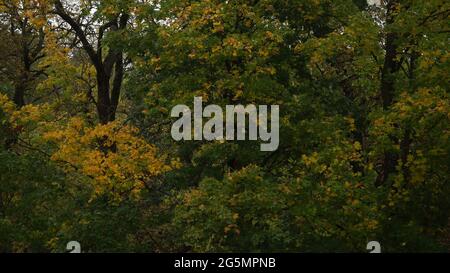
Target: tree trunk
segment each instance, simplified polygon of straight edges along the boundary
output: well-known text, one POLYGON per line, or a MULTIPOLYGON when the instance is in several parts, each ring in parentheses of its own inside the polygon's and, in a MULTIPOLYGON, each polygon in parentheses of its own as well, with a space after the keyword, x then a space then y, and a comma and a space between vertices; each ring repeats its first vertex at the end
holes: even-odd
POLYGON ((109 94, 109 77, 106 75, 101 71, 97 71, 97 90, 98 88, 97 95, 98 99, 97 100, 97 109, 100 123, 102 124, 106 124, 114 120, 114 119, 111 118, 111 102, 109 94))
POLYGON ((106 23, 100 27, 97 39, 97 51, 89 41, 87 35, 78 22, 66 12, 60 0, 55 0, 55 11, 64 21, 68 23, 82 44, 83 48, 88 55, 97 72, 97 110, 100 124, 106 124, 115 120, 123 79, 123 52, 120 50, 115 50, 110 48, 110 52, 103 59, 102 48, 103 37, 105 30, 110 29, 114 31, 122 30, 126 28, 129 17, 129 15, 125 13, 106 23), (110 80, 114 77, 111 85, 110 80))
MULTIPOLYGON (((380 92, 384 110, 389 110, 393 102, 395 91, 395 75, 401 68, 401 62, 397 57, 399 52, 398 47, 398 36, 395 32, 391 32, 389 28, 395 21, 395 15, 396 9, 399 4, 399 0, 392 0, 387 3, 387 12, 386 27, 388 31, 386 35, 385 47, 386 51, 384 65, 382 71, 380 92)), ((376 182, 377 186, 385 184, 389 177, 394 171, 398 160, 398 156, 394 152, 386 151, 384 155, 381 171, 378 176, 376 182)))
POLYGON ((14 92, 14 96, 13 101, 18 108, 25 106, 25 86, 24 88, 23 84, 18 84, 15 88, 14 92))

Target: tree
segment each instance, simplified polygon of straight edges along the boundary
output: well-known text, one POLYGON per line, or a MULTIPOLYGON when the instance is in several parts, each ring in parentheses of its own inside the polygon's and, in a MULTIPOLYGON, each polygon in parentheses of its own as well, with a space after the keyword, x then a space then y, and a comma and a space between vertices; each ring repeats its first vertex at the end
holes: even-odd
POLYGON ((364 252, 368 241, 381 239, 384 252, 428 252, 448 250, 450 208, 448 179, 450 158, 449 127, 450 122, 448 28, 449 3, 442 0, 417 1, 405 0, 368 1, 361 0, 250 0, 78 1, 58 0, 40 1, 11 0, 0 2, 0 99, 0 252, 63 252, 68 241, 77 238, 87 252, 364 252), (277 151, 261 152, 259 141, 173 141, 171 134, 171 109, 178 104, 190 105, 200 95, 205 104, 228 105, 280 105, 280 145, 277 151))
MULTIPOLYGON (((41 59, 45 56, 43 52, 45 44, 45 33, 43 29, 45 21, 45 14, 39 9, 39 5, 32 1, 24 0, 26 1, 4 1, 0 2, 0 9, 2 12, 1 23, 2 21, 2 32, 4 40, 2 51, 2 63, 6 66, 1 72, 7 79, 13 83, 14 93, 13 97, 15 104, 21 107, 27 103, 25 98, 27 91, 33 90, 37 84, 37 80, 41 79, 45 73, 44 69, 38 66, 41 59)), ((33 94, 29 94, 31 98, 33 94)))
POLYGON ((96 104, 99 120, 102 125, 115 120, 117 108, 119 102, 124 72, 124 61, 123 50, 118 46, 111 45, 107 53, 103 53, 105 51, 105 32, 122 35, 126 29, 130 15, 128 6, 121 6, 118 1, 116 6, 105 6, 98 2, 91 2, 90 5, 80 6, 80 13, 76 15, 66 9, 61 1, 54 1, 54 13, 58 15, 68 24, 79 40, 83 48, 88 55, 96 71, 97 85, 97 100, 96 104), (100 21, 101 25, 95 26, 93 31, 90 24, 100 21))

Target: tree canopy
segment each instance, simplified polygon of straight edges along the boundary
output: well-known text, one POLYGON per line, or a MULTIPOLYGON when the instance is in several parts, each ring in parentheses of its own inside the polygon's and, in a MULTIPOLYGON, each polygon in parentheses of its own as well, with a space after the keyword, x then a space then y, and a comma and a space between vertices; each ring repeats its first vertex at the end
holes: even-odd
POLYGON ((86 252, 364 252, 368 241, 379 240, 386 252, 430 252, 450 250, 450 152, 450 110, 449 89, 450 55, 448 46, 450 3, 444 0, 386 0, 378 1, 352 0, 101 0, 0 0, 0 252, 64 252, 67 243, 75 238, 86 252), (171 109, 178 104, 192 106, 194 97, 200 97, 208 105, 280 105, 280 145, 275 152, 261 152, 259 141, 174 141, 171 136, 171 109))

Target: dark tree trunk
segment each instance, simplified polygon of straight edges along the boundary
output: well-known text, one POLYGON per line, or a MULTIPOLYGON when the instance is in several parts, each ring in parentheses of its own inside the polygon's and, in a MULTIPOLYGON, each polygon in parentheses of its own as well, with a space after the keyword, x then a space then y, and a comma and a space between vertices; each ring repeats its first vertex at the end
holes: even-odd
MULTIPOLYGON (((396 6, 400 4, 398 0, 392 0, 387 3, 387 10, 386 27, 389 31, 386 35, 385 46, 386 51, 384 65, 382 71, 380 92, 384 110, 388 110, 393 103, 395 91, 395 75, 401 68, 401 61, 397 58, 399 53, 398 44, 398 36, 395 32, 391 32, 389 28, 395 21, 396 6)), ((385 184, 389 177, 394 171, 399 157, 394 153, 390 151, 384 152, 384 156, 381 170, 377 178, 376 184, 379 186, 385 184)))
MULTIPOLYGON (((381 95, 383 102, 383 107, 386 111, 391 106, 393 101, 395 90, 395 75, 401 68, 401 61, 397 58, 399 53, 398 44, 398 34, 389 30, 387 34, 386 33, 385 48, 386 51, 384 64, 382 72, 381 85, 381 95)), ((397 0, 390 0, 387 5, 387 11, 386 28, 388 28, 394 23, 395 19, 395 11, 396 7, 400 2, 397 0)))
POLYGON ((24 88, 23 84, 18 84, 15 88, 13 101, 17 107, 21 108, 21 107, 25 106, 25 86, 24 88))
POLYGON ((100 27, 97 39, 97 49, 95 50, 79 23, 75 20, 65 11, 61 1, 56 0, 55 3, 55 11, 63 20, 67 22, 80 40, 84 49, 88 55, 97 72, 97 110, 100 124, 106 124, 115 120, 122 86, 124 70, 123 59, 123 52, 120 50, 115 50, 111 47, 109 52, 103 59, 103 50, 102 45, 104 33, 108 28, 112 31, 116 31, 125 29, 129 18, 129 14, 123 14, 108 22, 100 27))
POLYGON ((98 96, 97 103, 97 109, 100 123, 102 124, 106 124, 113 120, 110 115, 111 109, 111 102, 109 94, 109 77, 100 71, 97 71, 97 85, 98 93, 97 98, 98 96))

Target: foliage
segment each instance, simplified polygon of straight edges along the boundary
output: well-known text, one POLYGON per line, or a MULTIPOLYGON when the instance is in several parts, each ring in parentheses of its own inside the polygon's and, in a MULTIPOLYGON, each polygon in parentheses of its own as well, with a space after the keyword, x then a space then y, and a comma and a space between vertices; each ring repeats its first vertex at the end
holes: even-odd
POLYGON ((448 25, 449 3, 443 0, 418 1, 390 0, 374 5, 358 0, 262 0, 258 1, 180 0, 141 1, 127 0, 90 1, 52 1, 0 0, 0 209, 0 252, 64 252, 67 241, 78 240, 86 252, 363 252, 368 241, 378 240, 386 252, 421 252, 448 251, 450 208, 449 193, 450 132, 448 25), (205 104, 228 105, 280 105, 280 145, 277 151, 269 153, 260 152, 260 143, 252 141, 175 142, 171 137, 170 109, 179 104, 192 105, 194 96, 201 96, 205 104))

